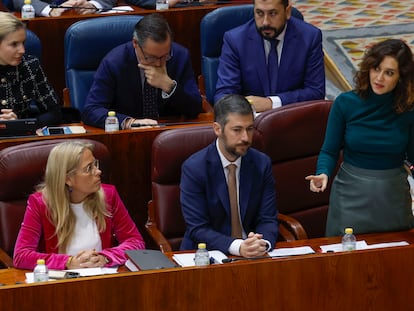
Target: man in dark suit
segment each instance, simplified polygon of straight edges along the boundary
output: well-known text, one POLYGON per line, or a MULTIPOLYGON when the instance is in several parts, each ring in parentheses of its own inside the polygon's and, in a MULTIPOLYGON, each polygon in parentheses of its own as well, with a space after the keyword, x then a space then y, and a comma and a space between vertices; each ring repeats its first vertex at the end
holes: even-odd
POLYGON ((166 20, 159 14, 150 14, 142 18, 135 26, 132 42, 128 42, 117 47, 107 54, 96 71, 93 84, 87 96, 82 114, 83 121, 90 125, 103 128, 107 112, 114 109, 122 129, 127 129, 134 125, 156 125, 158 119, 164 116, 185 116, 194 119, 201 111, 201 97, 192 68, 188 50, 179 44, 172 42, 172 32, 166 20))
POLYGON ((188 158, 183 164, 180 187, 181 191, 180 197, 184 219, 186 223, 186 231, 180 249, 196 249, 199 242, 205 242, 208 249, 215 249, 223 252, 246 257, 262 256, 274 246, 278 233, 277 212, 275 200, 275 188, 270 158, 266 155, 250 147, 252 142, 254 127, 253 111, 247 100, 242 95, 226 95, 214 105, 215 119, 213 126, 217 139, 210 145, 188 158), (230 178, 231 172, 227 166, 236 165, 235 172, 235 210, 232 203, 230 185, 230 178))
POLYGON ((322 35, 319 29, 303 21, 291 16, 292 7, 288 0, 254 0, 254 19, 225 33, 218 69, 218 78, 216 86, 215 102, 226 94, 243 94, 252 103, 256 111, 260 112, 291 103, 309 100, 323 99, 325 95, 325 76, 322 43, 322 35), (272 63, 271 56, 276 60, 272 63))

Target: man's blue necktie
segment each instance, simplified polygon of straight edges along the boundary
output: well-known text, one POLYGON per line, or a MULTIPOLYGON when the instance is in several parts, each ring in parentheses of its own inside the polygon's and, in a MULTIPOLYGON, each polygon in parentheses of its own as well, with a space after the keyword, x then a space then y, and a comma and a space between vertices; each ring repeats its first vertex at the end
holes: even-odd
POLYGON ((271 44, 270 50, 268 56, 268 70, 270 95, 275 95, 277 89, 278 73, 278 58, 277 47, 279 40, 278 40, 272 39, 274 40, 269 40, 271 44))

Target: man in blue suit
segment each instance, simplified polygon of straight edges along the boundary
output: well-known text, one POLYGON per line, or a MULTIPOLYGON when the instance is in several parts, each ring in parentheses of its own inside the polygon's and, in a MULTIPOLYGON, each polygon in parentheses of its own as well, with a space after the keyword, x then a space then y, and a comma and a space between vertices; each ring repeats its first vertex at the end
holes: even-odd
POLYGON ((87 96, 82 114, 83 121, 90 125, 103 128, 109 110, 115 111, 122 129, 127 129, 137 125, 156 125, 159 119, 166 116, 179 116, 183 115, 189 118, 195 118, 201 111, 201 97, 192 68, 188 50, 179 44, 172 42, 172 32, 165 18, 158 14, 150 14, 142 18, 135 26, 132 41, 118 46, 108 53, 102 61, 95 74, 94 81, 87 96))
POLYGON ((278 234, 277 212, 275 200, 275 188, 270 158, 266 155, 250 147, 252 142, 254 127, 253 111, 248 101, 242 95, 226 95, 214 105, 215 119, 213 126, 217 139, 210 145, 188 158, 183 164, 180 187, 181 191, 180 197, 184 219, 186 223, 186 231, 181 246, 182 250, 196 249, 198 243, 205 242, 208 249, 215 249, 230 254, 246 257, 254 257, 261 256, 273 248, 278 234), (235 193, 235 208, 231 208, 231 192, 227 183, 231 174, 227 167, 231 164, 235 164, 235 193))
POLYGON ((325 76, 322 43, 322 35, 319 29, 303 21, 291 16, 292 7, 288 0, 254 0, 254 19, 225 33, 223 40, 223 45, 218 68, 218 78, 216 86, 215 101, 219 100, 224 94, 240 94, 245 96, 253 105, 256 111, 260 112, 291 103, 309 100, 323 99, 325 95, 325 76), (278 61, 271 62, 271 55, 278 61))

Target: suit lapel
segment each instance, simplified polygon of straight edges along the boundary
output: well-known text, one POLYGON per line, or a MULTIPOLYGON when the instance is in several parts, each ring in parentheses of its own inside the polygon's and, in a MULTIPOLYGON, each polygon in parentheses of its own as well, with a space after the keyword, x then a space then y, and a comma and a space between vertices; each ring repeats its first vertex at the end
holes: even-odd
POLYGON ((248 35, 250 42, 249 46, 251 47, 252 51, 260 51, 258 54, 251 58, 251 61, 257 63, 256 70, 256 74, 258 78, 259 82, 263 89, 264 94, 270 94, 269 83, 269 78, 267 72, 266 56, 265 54, 263 40, 256 28, 254 19, 249 28, 248 35))
POLYGON ((227 214, 230 215, 230 205, 228 193, 227 183, 225 178, 224 171, 222 165, 216 146, 215 140, 209 147, 207 160, 209 168, 208 167, 209 180, 214 183, 215 190, 227 214))
POLYGON ((239 183, 239 204, 242 223, 245 217, 250 196, 255 174, 254 169, 254 165, 253 165, 249 151, 248 151, 246 155, 242 157, 240 172, 239 183))
POLYGON ((293 63, 287 63, 286 61, 289 60, 293 62, 295 58, 289 57, 287 58, 283 55, 296 55, 295 51, 300 48, 300 39, 299 41, 297 30, 294 23, 291 18, 288 22, 285 35, 279 66, 279 70, 282 72, 289 72, 289 68, 295 64, 293 63))

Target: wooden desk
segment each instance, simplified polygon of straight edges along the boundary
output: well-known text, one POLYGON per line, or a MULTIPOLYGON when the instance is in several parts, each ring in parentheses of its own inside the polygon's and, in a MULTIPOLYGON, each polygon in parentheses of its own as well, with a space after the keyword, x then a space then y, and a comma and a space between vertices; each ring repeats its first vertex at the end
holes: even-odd
MULTIPOLYGON (((23 281, 25 272, 14 269, 0 270, 0 283, 8 283, 0 288, 0 307, 1 311, 16 310, 78 310, 144 310, 148 311, 173 310, 219 310, 233 311, 270 310, 387 310, 409 310, 412 303, 411 294, 414 284, 414 270, 412 266, 414 255, 414 245, 409 246, 369 250, 346 253, 315 254, 279 259, 270 259, 251 261, 241 261, 227 264, 204 267, 176 268, 161 270, 122 273, 114 275, 32 284, 13 285, 15 281, 23 281)), ((414 231, 376 235, 359 236, 358 239, 364 239, 369 243, 400 241, 414 242, 414 231)), ((339 238, 300 241, 292 243, 280 243, 281 247, 289 246, 310 245, 316 248, 320 245, 339 242, 339 238)))
MULTIPOLYGON (((63 98, 62 91, 65 87, 64 52, 64 36, 68 27, 74 23, 81 20, 109 16, 109 14, 89 14, 87 15, 70 15, 58 17, 37 17, 27 21, 27 28, 31 30, 38 35, 42 43, 42 65, 49 80, 54 87, 57 93, 63 98)), ((217 5, 200 6, 183 8, 174 8, 164 11, 146 10, 138 7, 134 7, 134 12, 119 13, 115 15, 146 15, 151 13, 158 12, 165 16, 174 34, 174 41, 181 44, 190 50, 192 64, 196 77, 201 73, 200 31, 200 23, 203 16, 218 7, 217 5)))
POLYGON ((152 142, 158 134, 168 129, 192 126, 208 125, 212 123, 213 115, 209 113, 203 113, 198 117, 199 124, 179 125, 145 129, 124 130, 113 133, 106 133, 101 129, 85 126, 87 133, 83 134, 59 135, 43 137, 33 137, 6 139, 0 139, 0 150, 10 146, 45 139, 53 139, 60 138, 73 139, 86 138, 102 142, 107 146, 111 154, 110 171, 102 173, 105 179, 116 186, 122 199, 147 243, 152 242, 147 233, 144 226, 147 219, 147 202, 152 198, 151 189, 151 154, 152 142))

